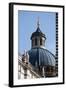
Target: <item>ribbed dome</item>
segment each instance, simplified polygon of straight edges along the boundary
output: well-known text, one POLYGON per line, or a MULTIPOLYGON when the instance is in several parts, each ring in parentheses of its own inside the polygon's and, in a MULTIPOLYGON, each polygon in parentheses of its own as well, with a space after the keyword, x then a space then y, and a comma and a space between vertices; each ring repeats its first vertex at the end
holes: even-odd
POLYGON ((32 32, 31 39, 36 36, 40 36, 45 38, 46 40, 45 34, 42 33, 39 27, 38 27, 36 31, 33 33, 32 32))
POLYGON ((28 50, 29 56, 29 61, 34 67, 37 63, 37 66, 42 66, 40 67, 45 66, 55 66, 55 57, 52 53, 45 49, 41 48, 35 48, 31 49, 29 52, 28 50))

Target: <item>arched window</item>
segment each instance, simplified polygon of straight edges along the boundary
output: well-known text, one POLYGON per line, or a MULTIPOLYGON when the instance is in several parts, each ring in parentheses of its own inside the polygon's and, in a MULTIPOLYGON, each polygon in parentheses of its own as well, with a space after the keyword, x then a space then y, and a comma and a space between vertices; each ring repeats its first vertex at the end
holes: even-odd
POLYGON ((40 38, 40 45, 42 45, 42 38, 40 38))
POLYGON ((37 38, 35 38, 35 45, 37 45, 37 38))

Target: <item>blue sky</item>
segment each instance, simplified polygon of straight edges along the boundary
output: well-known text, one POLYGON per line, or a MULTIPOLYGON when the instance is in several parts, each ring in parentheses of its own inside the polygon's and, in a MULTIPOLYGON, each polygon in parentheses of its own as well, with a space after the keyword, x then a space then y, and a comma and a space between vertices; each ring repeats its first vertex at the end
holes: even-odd
POLYGON ((26 50, 26 51, 31 49, 31 42, 30 38, 32 33, 36 31, 37 27, 37 21, 39 16, 40 27, 41 31, 45 34, 47 39, 46 38, 45 45, 46 49, 47 49, 53 53, 54 55, 55 53, 55 48, 56 44, 54 43, 56 43, 55 38, 55 34, 56 36, 55 31, 56 31, 55 28, 56 30, 55 23, 55 19, 56 21, 55 16, 55 12, 42 12, 38 11, 40 12, 30 11, 25 11, 19 10, 18 13, 18 49, 19 53, 22 53, 20 54, 24 53, 24 50, 26 50))

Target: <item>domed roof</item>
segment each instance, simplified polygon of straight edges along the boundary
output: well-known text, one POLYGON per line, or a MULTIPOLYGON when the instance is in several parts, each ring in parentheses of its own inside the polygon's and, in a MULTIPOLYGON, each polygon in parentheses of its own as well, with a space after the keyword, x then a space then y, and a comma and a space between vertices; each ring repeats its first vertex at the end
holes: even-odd
POLYGON ((41 36, 45 38, 46 40, 45 34, 42 33, 39 27, 38 27, 36 31, 32 33, 31 38, 31 39, 36 36, 41 36))
POLYGON ((28 50, 29 56, 29 62, 34 66, 36 66, 36 64, 37 62, 37 66, 41 66, 41 67, 44 66, 55 66, 55 56, 50 52, 46 49, 40 48, 32 48, 29 52, 28 50))

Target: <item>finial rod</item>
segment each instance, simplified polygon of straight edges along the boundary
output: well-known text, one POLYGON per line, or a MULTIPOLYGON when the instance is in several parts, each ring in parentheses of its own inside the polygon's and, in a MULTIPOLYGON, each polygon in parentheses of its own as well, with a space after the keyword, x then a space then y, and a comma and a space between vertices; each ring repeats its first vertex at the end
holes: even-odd
POLYGON ((38 16, 37 26, 39 27, 40 23, 39 25, 39 18, 38 16))

